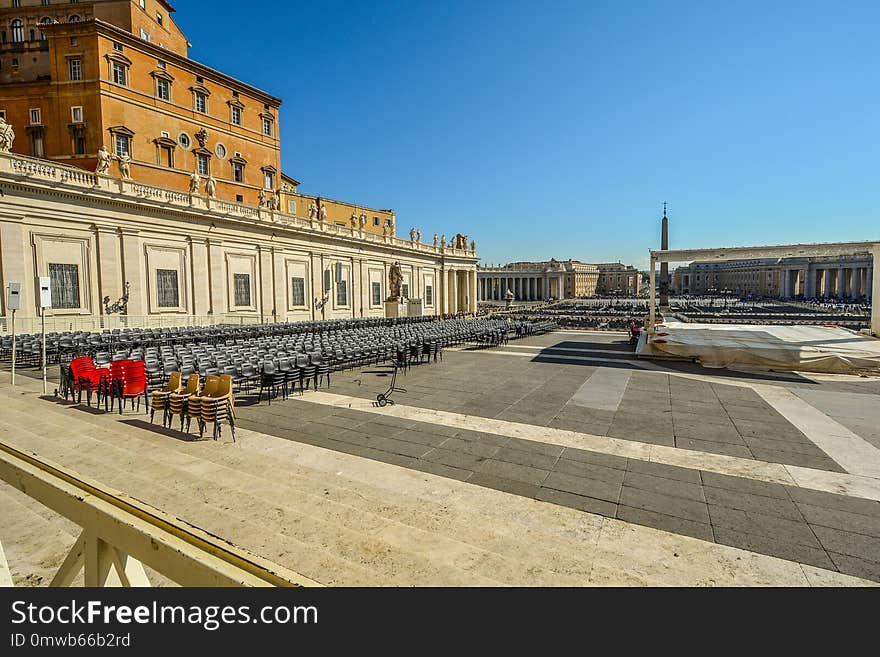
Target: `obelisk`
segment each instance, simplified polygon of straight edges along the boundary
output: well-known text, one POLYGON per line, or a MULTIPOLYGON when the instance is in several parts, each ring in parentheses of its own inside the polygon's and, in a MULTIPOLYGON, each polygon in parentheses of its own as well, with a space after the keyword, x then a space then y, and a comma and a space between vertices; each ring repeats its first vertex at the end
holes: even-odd
MULTIPOLYGON (((659 303, 661 310, 667 309, 669 304, 669 288, 668 263, 664 261, 660 266, 660 299, 659 303)), ((661 250, 665 251, 669 249, 668 238, 668 219, 666 209, 666 202, 664 202, 661 235, 661 250)))

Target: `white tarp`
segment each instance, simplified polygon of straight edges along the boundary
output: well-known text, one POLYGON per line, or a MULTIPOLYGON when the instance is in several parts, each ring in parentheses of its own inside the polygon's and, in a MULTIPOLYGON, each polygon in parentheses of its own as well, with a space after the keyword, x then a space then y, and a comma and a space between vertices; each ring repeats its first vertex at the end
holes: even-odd
POLYGON ((777 370, 834 373, 848 373, 859 370, 880 370, 880 340, 858 334, 838 327, 824 326, 734 325, 668 322, 657 329, 657 334, 636 352, 641 356, 696 359, 705 367, 743 366, 777 370))

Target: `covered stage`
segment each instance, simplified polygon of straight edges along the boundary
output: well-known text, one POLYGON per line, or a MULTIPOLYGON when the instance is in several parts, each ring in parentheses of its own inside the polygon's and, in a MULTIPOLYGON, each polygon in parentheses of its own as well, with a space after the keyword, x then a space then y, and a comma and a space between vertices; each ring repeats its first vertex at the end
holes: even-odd
POLYGON ((825 326, 734 325, 667 322, 656 326, 654 335, 644 332, 636 350, 639 357, 695 360, 706 367, 744 367, 768 370, 796 371, 828 373, 852 373, 869 370, 880 371, 880 340, 837 327, 825 326))

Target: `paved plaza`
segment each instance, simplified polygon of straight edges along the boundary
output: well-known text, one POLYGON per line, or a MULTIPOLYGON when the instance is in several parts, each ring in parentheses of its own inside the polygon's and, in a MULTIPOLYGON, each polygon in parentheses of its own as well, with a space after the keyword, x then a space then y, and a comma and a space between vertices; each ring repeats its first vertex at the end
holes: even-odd
POLYGON ((399 375, 393 405, 378 407, 374 399, 389 386, 389 367, 369 365, 332 374, 331 387, 257 404, 255 394, 237 397, 238 442, 190 441, 130 414, 119 417, 19 395, 2 422, 2 435, 150 502, 321 582, 335 584, 633 584, 766 584, 783 585, 880 583, 880 379, 850 376, 752 373, 705 369, 693 364, 637 361, 623 333, 560 331, 491 349, 464 347, 445 350, 442 361, 414 366, 399 375), (43 407, 58 433, 39 436, 17 430, 16 421, 43 407), (83 421, 104 429, 96 435, 70 440, 61 428, 83 421), (140 445, 133 455, 118 450, 140 445))

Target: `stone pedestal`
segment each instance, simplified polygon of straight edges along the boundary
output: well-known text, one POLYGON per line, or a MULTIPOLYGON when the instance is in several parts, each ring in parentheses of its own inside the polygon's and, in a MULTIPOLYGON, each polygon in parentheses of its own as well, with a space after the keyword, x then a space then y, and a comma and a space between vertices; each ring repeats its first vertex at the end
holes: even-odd
POLYGON ((407 317, 408 315, 406 304, 402 303, 397 299, 390 299, 385 302, 385 318, 400 317, 407 317))
POLYGON ((423 316, 423 304, 421 299, 410 299, 407 304, 407 316, 412 317, 419 317, 423 316))

